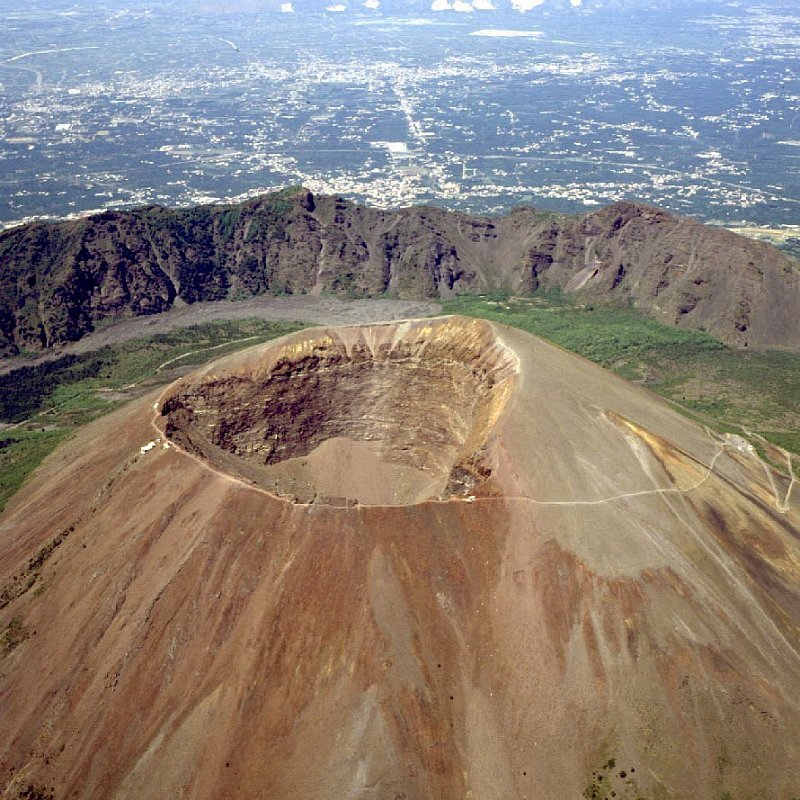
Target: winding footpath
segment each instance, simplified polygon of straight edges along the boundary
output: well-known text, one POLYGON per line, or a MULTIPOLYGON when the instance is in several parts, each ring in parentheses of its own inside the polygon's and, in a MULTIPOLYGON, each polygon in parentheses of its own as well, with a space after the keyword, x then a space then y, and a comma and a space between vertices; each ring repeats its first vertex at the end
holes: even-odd
MULTIPOLYGON (((568 507, 584 507, 597 506, 639 497, 678 495, 687 494, 698 489, 710 479, 713 474, 717 462, 727 448, 726 442, 720 442, 706 429, 707 433, 719 448, 705 468, 705 474, 692 485, 684 488, 674 487, 660 487, 632 492, 627 492, 592 500, 543 500, 525 496, 515 496, 505 495, 478 497, 449 497, 445 499, 432 498, 422 502, 434 504, 459 503, 487 503, 499 501, 510 501, 523 502, 539 506, 568 507)), ((167 388, 153 405, 155 413, 151 420, 151 425, 157 434, 157 438, 143 446, 148 448, 147 452, 158 442, 163 442, 163 449, 173 449, 199 464, 205 469, 226 480, 252 491, 301 507, 311 508, 318 507, 318 503, 301 503, 248 482, 229 473, 221 471, 199 456, 188 452, 172 441, 164 438, 164 433, 158 424, 162 404, 167 388)), ((789 501, 795 479, 792 471, 792 478, 784 499, 780 500, 779 494, 775 490, 775 502, 777 510, 782 513, 787 513, 790 509, 789 501)), ((397 504, 379 504, 383 508, 399 508, 404 506, 397 504)), ((366 506, 356 505, 342 508, 358 509, 366 506)), ((787 454, 790 470, 792 465, 790 456, 787 454)))

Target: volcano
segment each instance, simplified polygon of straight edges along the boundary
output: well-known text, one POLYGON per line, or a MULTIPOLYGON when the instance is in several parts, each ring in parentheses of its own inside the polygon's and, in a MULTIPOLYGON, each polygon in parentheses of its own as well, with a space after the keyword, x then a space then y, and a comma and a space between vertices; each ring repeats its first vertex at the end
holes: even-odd
POLYGON ((481 320, 445 317, 355 327, 305 330, 226 358, 87 426, 51 456, 8 506, 0 522, 0 792, 3 798, 363 798, 396 800, 546 798, 789 798, 800 793, 800 513, 790 457, 777 450, 759 455, 742 437, 712 433, 644 390, 528 334, 481 320))

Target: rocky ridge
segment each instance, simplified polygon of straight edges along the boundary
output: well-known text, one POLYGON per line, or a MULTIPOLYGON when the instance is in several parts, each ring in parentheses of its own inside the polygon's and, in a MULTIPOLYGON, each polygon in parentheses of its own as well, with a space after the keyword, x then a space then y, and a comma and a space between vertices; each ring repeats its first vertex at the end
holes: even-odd
POLYGON ((503 289, 523 294, 542 288, 559 289, 589 301, 633 306, 664 323, 703 329, 735 346, 800 348, 800 269, 797 262, 770 246, 641 204, 623 201, 582 216, 559 215, 522 206, 502 217, 478 217, 431 207, 382 210, 363 207, 338 197, 316 196, 301 188, 265 195, 237 205, 210 205, 178 210, 152 206, 52 224, 32 223, 0 233, 0 353, 10 355, 22 349, 39 350, 79 339, 105 319, 158 313, 179 304, 271 294, 327 293, 350 297, 394 296, 405 299, 442 298, 458 293, 503 289))

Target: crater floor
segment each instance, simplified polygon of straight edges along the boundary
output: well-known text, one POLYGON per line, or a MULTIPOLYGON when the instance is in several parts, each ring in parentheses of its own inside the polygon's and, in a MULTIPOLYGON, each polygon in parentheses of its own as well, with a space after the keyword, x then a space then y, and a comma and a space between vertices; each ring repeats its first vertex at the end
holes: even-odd
POLYGON ((209 462, 216 468, 298 502, 410 505, 428 498, 472 494, 491 473, 481 451, 508 399, 516 370, 516 359, 484 321, 449 316, 445 318, 301 332, 277 344, 255 350, 223 371, 207 371, 172 388, 160 407, 168 438, 209 462))

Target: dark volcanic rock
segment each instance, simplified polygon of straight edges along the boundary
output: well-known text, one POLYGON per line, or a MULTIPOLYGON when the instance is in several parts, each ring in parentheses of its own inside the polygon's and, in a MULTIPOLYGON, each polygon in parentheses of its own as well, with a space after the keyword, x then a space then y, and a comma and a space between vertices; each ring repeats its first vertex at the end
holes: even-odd
POLYGON ((104 318, 155 313, 170 308, 177 298, 187 303, 268 294, 328 292, 349 297, 370 297, 388 293, 406 299, 446 297, 455 293, 503 288, 519 293, 558 287, 596 302, 630 305, 665 323, 704 329, 734 345, 800 347, 800 270, 794 261, 773 247, 640 204, 621 202, 579 218, 521 207, 500 218, 472 217, 438 208, 418 207, 392 211, 364 208, 338 197, 316 197, 303 188, 266 195, 238 205, 169 209, 153 206, 54 224, 33 223, 0 234, 0 352, 44 348, 80 338, 104 318))

